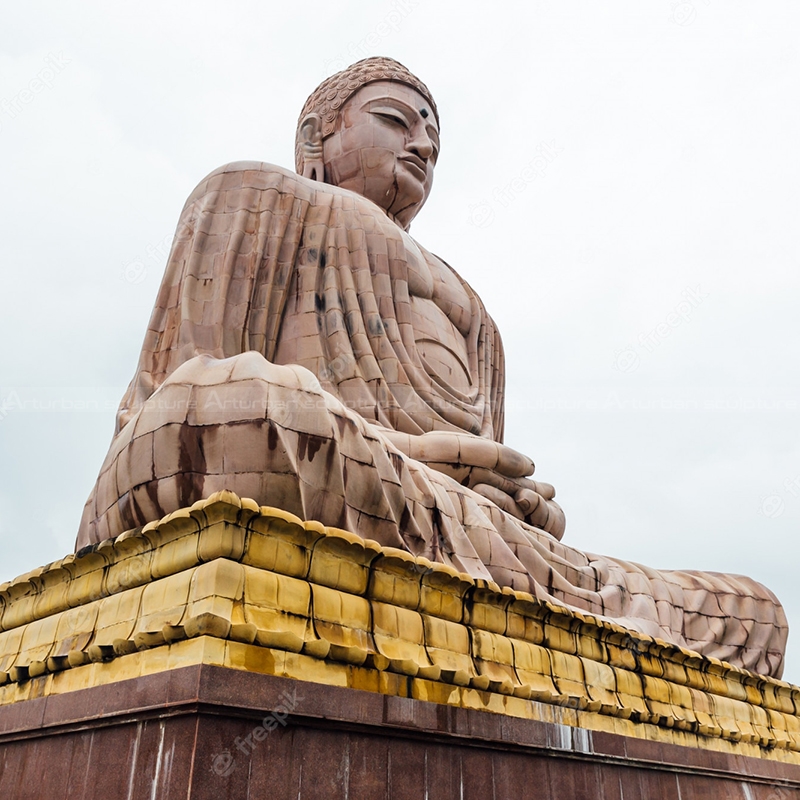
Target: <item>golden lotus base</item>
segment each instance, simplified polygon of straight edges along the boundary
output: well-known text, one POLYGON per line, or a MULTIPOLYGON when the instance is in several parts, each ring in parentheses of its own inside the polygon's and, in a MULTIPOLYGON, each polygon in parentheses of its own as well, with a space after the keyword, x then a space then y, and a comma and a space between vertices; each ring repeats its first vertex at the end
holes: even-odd
MULTIPOLYGON (((800 767, 800 689, 679 648, 592 617, 492 584, 342 531, 324 527, 222 492, 168 517, 34 571, 0 587, 0 710, 94 688, 126 685, 191 667, 224 668, 227 675, 241 672, 410 700, 588 731, 800 767)), ((17 714, 9 731, 27 729, 17 714)))
POLYGON ((3 704, 69 693, 92 687, 110 686, 191 666, 214 666, 326 685, 366 691, 395 697, 406 698, 575 728, 756 758, 765 758, 800 766, 800 757, 795 749, 763 746, 729 737, 701 735, 692 731, 589 710, 590 700, 574 697, 559 703, 536 701, 500 692, 455 685, 368 666, 360 666, 268 647, 202 635, 194 638, 120 656, 110 661, 91 663, 20 683, 12 683, 4 687, 3 704))

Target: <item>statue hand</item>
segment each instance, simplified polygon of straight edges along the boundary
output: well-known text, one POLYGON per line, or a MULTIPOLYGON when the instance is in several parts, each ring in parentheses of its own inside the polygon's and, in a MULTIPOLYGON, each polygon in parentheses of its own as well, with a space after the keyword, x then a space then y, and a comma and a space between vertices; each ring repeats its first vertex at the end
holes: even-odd
POLYGON ((474 467, 470 472, 467 486, 493 502, 505 511, 533 526, 543 529, 559 540, 563 537, 566 522, 564 512, 555 500, 555 488, 550 484, 531 480, 525 477, 508 478, 494 471, 474 467))
POLYGON ((559 539, 563 536, 565 525, 564 512, 554 500, 555 490, 551 485, 529 479, 536 469, 531 459, 511 448, 493 441, 465 433, 435 431, 421 435, 411 435, 385 429, 381 432, 402 452, 414 459, 422 462, 462 483, 493 502, 508 513, 532 525, 544 529, 559 539))

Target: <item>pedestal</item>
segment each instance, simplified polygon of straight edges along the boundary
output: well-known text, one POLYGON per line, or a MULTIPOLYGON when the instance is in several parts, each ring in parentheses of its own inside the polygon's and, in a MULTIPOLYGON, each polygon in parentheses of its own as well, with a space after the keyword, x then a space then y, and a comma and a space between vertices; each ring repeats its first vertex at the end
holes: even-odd
POLYGON ((505 798, 629 800, 800 800, 800 689, 532 597, 339 531, 221 492, 200 503, 0 586, 0 796, 11 798, 313 798, 505 798))

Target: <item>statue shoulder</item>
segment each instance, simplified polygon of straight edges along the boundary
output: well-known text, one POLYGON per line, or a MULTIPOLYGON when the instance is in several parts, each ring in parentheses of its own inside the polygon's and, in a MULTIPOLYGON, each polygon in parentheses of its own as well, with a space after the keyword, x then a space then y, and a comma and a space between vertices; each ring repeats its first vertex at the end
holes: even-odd
POLYGON ((220 166, 202 179, 187 199, 187 207, 199 198, 215 192, 251 189, 264 190, 273 189, 283 194, 290 194, 311 200, 314 189, 320 187, 317 183, 301 177, 293 171, 266 162, 254 161, 236 161, 220 166))
POLYGON ((272 190, 283 196, 289 196, 307 202, 311 205, 330 204, 332 197, 344 198, 344 207, 356 210, 364 215, 386 220, 386 213, 368 199, 350 190, 302 177, 293 171, 267 162, 251 161, 237 161, 220 166, 201 180, 185 202, 184 213, 199 202, 206 208, 206 202, 213 206, 222 199, 227 209, 237 204, 229 195, 221 199, 219 192, 258 190, 264 191, 272 190))

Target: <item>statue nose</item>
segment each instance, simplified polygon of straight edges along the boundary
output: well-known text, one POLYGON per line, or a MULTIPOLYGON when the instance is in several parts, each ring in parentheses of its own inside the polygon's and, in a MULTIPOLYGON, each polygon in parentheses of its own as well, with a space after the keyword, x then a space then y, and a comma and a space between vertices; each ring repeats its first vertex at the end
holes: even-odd
POLYGON ((408 143, 407 147, 409 151, 417 155, 426 162, 433 153, 434 147, 432 142, 427 133, 423 129, 408 143))

